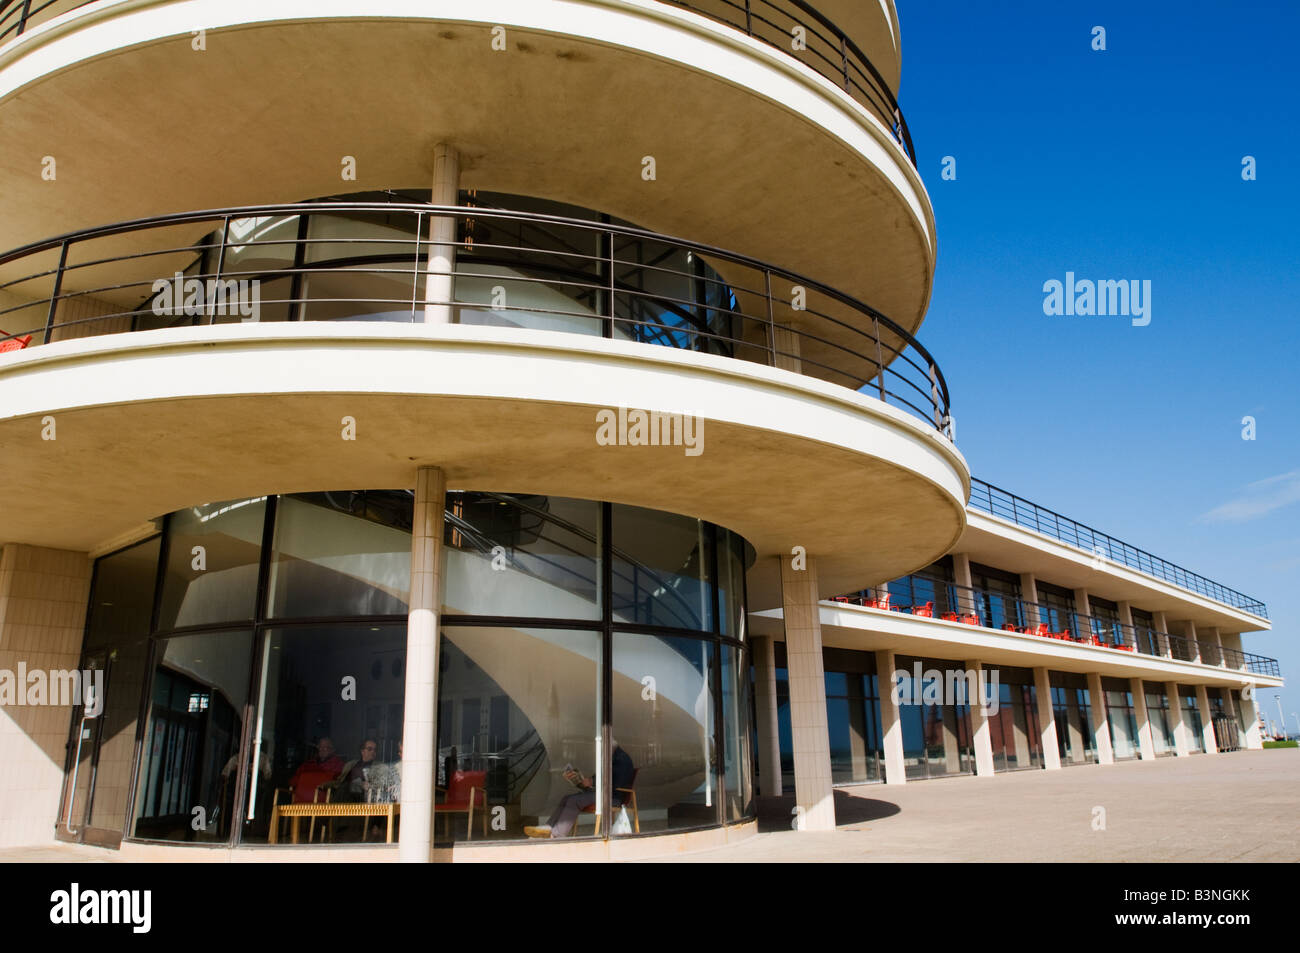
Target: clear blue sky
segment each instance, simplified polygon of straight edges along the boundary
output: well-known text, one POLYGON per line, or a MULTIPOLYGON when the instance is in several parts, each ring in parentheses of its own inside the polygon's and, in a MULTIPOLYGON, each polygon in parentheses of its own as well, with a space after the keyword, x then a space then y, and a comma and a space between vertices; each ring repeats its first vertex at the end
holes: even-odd
MULTIPOLYGON (((950 385, 960 447, 978 476, 1266 602, 1275 629, 1244 636, 1244 649, 1280 659, 1288 685, 1281 698, 1291 732, 1300 706, 1300 650, 1296 600, 1300 597, 1300 197, 1300 4, 1293 2, 929 2, 898 0, 904 58, 900 98, 935 211, 939 243, 934 295, 919 337, 937 357, 950 385), (1043 283, 1071 271, 1081 278, 1151 280, 1151 323, 1137 328, 1125 317, 1049 317, 1043 313, 1043 283), (1256 157, 1257 180, 1242 181, 1242 158, 1256 157), (941 180, 943 156, 956 158, 956 180, 941 180), (1092 29, 1106 27, 1106 51, 1092 51, 1092 29), (1242 440, 1242 417, 1257 421, 1257 440, 1242 440)), ((1275 690, 1264 690, 1260 701, 1276 720, 1275 690)))

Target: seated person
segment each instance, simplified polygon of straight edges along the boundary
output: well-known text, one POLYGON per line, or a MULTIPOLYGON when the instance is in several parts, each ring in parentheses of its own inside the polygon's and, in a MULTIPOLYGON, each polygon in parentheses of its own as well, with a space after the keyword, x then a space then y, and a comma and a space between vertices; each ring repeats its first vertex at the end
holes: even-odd
MULTIPOLYGON (((563 797, 546 825, 524 827, 525 835, 531 838, 560 838, 569 836, 575 826, 578 814, 585 808, 596 804, 595 781, 573 770, 564 772, 565 779, 578 786, 581 790, 563 797)), ((628 789, 633 781, 635 770, 632 760, 612 738, 613 752, 611 806, 615 811, 623 805, 624 793, 618 789, 628 789)))
POLYGON ((314 801, 316 787, 321 784, 336 780, 344 767, 344 763, 335 751, 332 739, 326 736, 318 740, 316 757, 303 762, 291 778, 289 785, 293 793, 293 801, 297 803, 305 803, 314 801))
POLYGON ((365 800, 367 785, 377 781, 384 765, 375 759, 378 749, 377 739, 367 738, 362 742, 360 759, 352 763, 347 773, 338 799, 359 802, 365 800))

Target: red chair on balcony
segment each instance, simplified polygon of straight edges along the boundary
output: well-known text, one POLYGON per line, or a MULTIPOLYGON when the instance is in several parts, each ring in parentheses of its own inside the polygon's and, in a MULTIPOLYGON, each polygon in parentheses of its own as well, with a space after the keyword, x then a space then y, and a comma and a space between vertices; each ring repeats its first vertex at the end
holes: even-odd
POLYGON ((1034 634, 1041 637, 1050 637, 1048 626, 1044 623, 1038 623, 1034 630, 1034 634))
MULTIPOLYGON (((0 353, 21 350, 26 348, 30 343, 33 336, 29 334, 22 337, 10 338, 0 342, 0 353)), ((5 333, 0 329, 0 334, 5 333)))
POLYGON ((877 608, 887 610, 891 609, 890 602, 890 596, 887 592, 878 597, 867 597, 863 603, 866 607, 877 608))
POLYGON ((959 618, 958 613, 950 611, 942 614, 943 621, 958 622, 959 618))
POLYGON ((912 612, 915 616, 928 617, 933 617, 933 602, 929 601, 922 606, 915 606, 912 608, 912 612))
POLYGON ((961 615, 961 622, 968 625, 976 626, 980 626, 981 622, 977 614, 971 613, 961 615))
POLYGON ((1005 631, 1009 631, 1014 632, 1018 630, 1015 625, 1011 623, 1004 623, 1001 628, 1005 631))
POLYGON ((435 814, 442 814, 448 818, 444 828, 444 836, 449 836, 451 814, 467 813, 467 839, 472 840, 473 817, 476 807, 480 808, 482 832, 486 838, 487 826, 486 771, 458 771, 454 772, 447 788, 436 788, 437 792, 445 794, 445 800, 435 805, 435 814))

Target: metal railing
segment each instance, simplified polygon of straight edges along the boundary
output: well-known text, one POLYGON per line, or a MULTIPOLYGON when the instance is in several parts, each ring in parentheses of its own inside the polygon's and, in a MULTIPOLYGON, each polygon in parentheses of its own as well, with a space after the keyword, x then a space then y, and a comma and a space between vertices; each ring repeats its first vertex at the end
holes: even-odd
POLYGON ((796 273, 721 249, 615 224, 491 208, 329 201, 180 213, 87 229, 35 243, 0 256, 0 288, 21 302, 0 310, 0 342, 17 339, 23 346, 94 334, 243 321, 377 321, 422 323, 430 306, 454 322, 549 329, 703 352, 791 370, 867 393, 945 430, 951 420, 947 384, 931 354, 904 329, 862 301, 796 273), (456 240, 433 242, 434 223, 451 218, 456 240), (452 262, 437 271, 435 257, 452 262))
MULTIPOLYGON (((838 86, 883 122, 915 166, 915 154, 909 130, 891 87, 854 41, 814 6, 802 0, 662 0, 669 5, 684 8, 734 28, 795 58, 838 86)), ((0 44, 57 15, 89 4, 95 0, 0 0, 0 44)))
POLYGON ((980 626, 1129 651, 1141 654, 1234 669, 1281 678, 1279 661, 1210 642, 1192 640, 1162 632, 1148 626, 1125 624, 1114 618, 1085 615, 1064 606, 1030 602, 1008 593, 963 586, 919 573, 835 599, 838 601, 980 626))
POLYGON ((1266 606, 1261 602, 1073 520, 978 479, 972 478, 969 506, 1048 536, 1057 540, 1185 589, 1263 618, 1268 618, 1266 606))
POLYGON ((888 83, 854 41, 828 18, 804 0, 663 0, 671 5, 687 9, 742 31, 747 35, 780 50, 808 66, 840 88, 883 122, 915 166, 915 152, 909 130, 898 103, 888 83))

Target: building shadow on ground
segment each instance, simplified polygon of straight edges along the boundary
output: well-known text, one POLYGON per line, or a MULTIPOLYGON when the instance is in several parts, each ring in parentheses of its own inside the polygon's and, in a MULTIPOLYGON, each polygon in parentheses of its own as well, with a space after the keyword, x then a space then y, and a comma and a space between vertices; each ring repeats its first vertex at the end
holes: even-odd
MULTIPOLYGON (((902 810, 896 803, 852 794, 843 790, 834 790, 834 801, 837 827, 868 822, 898 814, 902 810)), ((756 802, 758 828, 760 832, 771 832, 791 829, 794 816, 795 798, 792 793, 781 797, 757 797, 756 802)))

